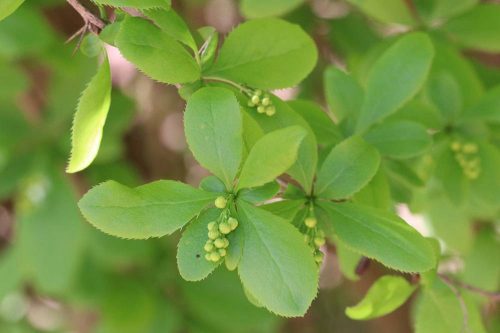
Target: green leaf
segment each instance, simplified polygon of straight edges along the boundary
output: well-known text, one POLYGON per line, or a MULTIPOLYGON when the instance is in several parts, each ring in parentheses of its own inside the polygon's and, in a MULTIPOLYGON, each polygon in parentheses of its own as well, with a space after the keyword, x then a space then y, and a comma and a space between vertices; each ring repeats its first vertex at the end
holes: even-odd
POLYGON ((22 5, 25 0, 2 0, 0 3, 0 21, 2 20, 13 13, 18 7, 22 5))
POLYGON ((350 75, 335 67, 331 66, 324 73, 324 83, 326 100, 330 109, 339 121, 341 121, 346 118, 349 120, 356 119, 359 114, 363 102, 364 94, 363 90, 356 80, 350 75))
POLYGON ((225 184, 218 178, 214 176, 207 176, 200 182, 200 186, 199 187, 204 190, 210 192, 220 193, 224 193, 226 191, 225 184))
POLYGON ((438 181, 441 185, 452 202, 456 204, 462 202, 468 191, 469 185, 463 173, 462 168, 457 161, 453 152, 447 145, 437 157, 435 172, 435 175, 438 181))
POLYGON ((458 116, 462 112, 463 106, 463 100, 458 83, 452 74, 445 71, 431 75, 424 90, 426 98, 429 100, 430 104, 435 106, 441 114, 444 119, 447 123, 451 123, 455 122, 458 116))
POLYGON ((18 289, 22 282, 22 273, 20 269, 18 254, 12 248, 6 251, 2 251, 0 258, 0 298, 2 299, 11 292, 18 289))
POLYGON ((185 280, 192 281, 198 281, 207 277, 220 263, 216 263, 206 260, 204 246, 208 238, 207 233, 208 231, 207 226, 211 221, 215 221, 220 214, 220 210, 213 208, 202 213, 195 220, 191 222, 183 233, 178 245, 177 256, 177 262, 180 274, 185 280))
POLYGON ((303 207, 306 201, 304 200, 297 199, 293 200, 285 200, 273 202, 259 207, 269 212, 286 220, 291 222, 297 214, 303 207))
POLYGON ((171 4, 171 0, 91 0, 99 5, 105 5, 115 7, 129 7, 139 9, 158 8, 169 9, 171 4))
POLYGON ((475 6, 480 0, 432 0, 430 1, 420 1, 415 3, 416 7, 421 11, 423 15, 428 17, 430 20, 434 20, 445 19, 455 16, 464 12, 475 6))
POLYGON ((364 137, 366 141, 376 147, 382 155, 388 156, 394 158, 408 158, 420 155, 426 151, 431 146, 432 140, 425 127, 417 123, 408 121, 395 121, 391 122, 385 122, 382 124, 371 129, 364 137))
POLYGON ((354 195, 353 200, 354 202, 373 207, 389 211, 393 208, 391 194, 389 185, 385 169, 381 167, 378 170, 376 174, 366 186, 354 195))
POLYGON ((111 76, 109 64, 107 59, 105 59, 98 71, 82 94, 74 117, 72 133, 72 147, 70 160, 66 172, 73 173, 83 170, 90 165, 97 155, 103 134, 103 129, 110 106, 111 100, 111 76))
POLYGON ((238 194, 238 198, 239 198, 248 202, 254 203, 258 203, 272 198, 278 193, 280 189, 280 185, 276 181, 272 181, 268 183, 261 186, 248 189, 242 189, 238 194))
POLYGON ((466 332, 468 331, 464 326, 464 320, 460 302, 455 294, 448 285, 436 278, 430 286, 424 288, 417 303, 415 322, 415 333, 441 333, 445 332, 454 333, 466 332))
POLYGON ((196 43, 186 23, 175 11, 171 9, 167 10, 161 9, 147 9, 142 12, 149 18, 162 30, 173 38, 183 43, 193 50, 194 53, 198 52, 198 47, 197 49, 196 43))
POLYGON ((221 77, 251 86, 263 89, 276 89, 294 86, 304 79, 313 69, 317 60, 317 51, 313 40, 298 26, 282 20, 268 18, 270 19, 259 19, 246 22, 240 25, 228 35, 220 51, 217 61, 206 75, 221 77))
POLYGON ((268 212, 241 201, 237 203, 239 217, 245 234, 243 253, 238 269, 240 277, 245 288, 265 307, 272 312, 286 317, 301 316, 306 312, 317 292, 318 271, 310 250, 304 242, 301 234, 291 225, 284 220, 268 212))
POLYGON ((117 21, 114 22, 105 26, 103 30, 99 33, 98 37, 104 42, 106 43, 114 46, 116 44, 115 41, 121 27, 121 22, 117 21))
POLYGON ((359 276, 356 272, 358 265, 363 256, 347 247, 340 241, 336 239, 335 243, 337 254, 338 261, 340 270, 345 277, 350 280, 355 281, 359 280, 359 276))
POLYGON ((465 119, 470 120, 483 120, 492 122, 496 123, 500 123, 500 86, 496 86, 487 92, 475 105, 470 108, 466 109, 463 115, 465 119))
POLYGON ((224 181, 228 189, 232 188, 233 182, 237 174, 242 158, 243 143, 242 134, 242 119, 239 105, 233 93, 225 88, 206 87, 199 90, 190 97, 187 103, 184 119, 184 125, 186 137, 190 149, 199 163, 224 181))
POLYGON ((123 56, 135 65, 140 70, 155 80, 165 83, 173 84, 178 83, 187 83, 197 80, 200 76, 200 67, 186 49, 168 34, 153 25, 146 20, 134 17, 127 17, 121 24, 120 32, 116 38, 116 44, 123 56))
POLYGON ((212 26, 202 27, 202 28, 198 29, 198 32, 203 39, 203 43, 201 47, 200 47, 202 70, 209 68, 214 62, 219 43, 219 35, 215 28, 211 27, 212 26))
POLYGON ((257 18, 275 16, 279 16, 288 13, 302 4, 305 0, 276 0, 272 1, 262 0, 241 0, 241 10, 244 16, 248 18, 257 18))
POLYGON ((465 47, 477 49, 489 52, 500 52, 500 42, 499 38, 500 34, 500 5, 491 3, 492 4, 481 4, 460 16, 450 20, 443 26, 443 30, 449 33, 459 43, 465 47))
POLYGON ((478 142, 479 148, 478 156, 480 160, 480 165, 481 171, 479 177, 476 179, 471 181, 471 194, 483 202, 498 207, 500 204, 500 199, 498 190, 500 187, 500 149, 493 145, 487 142, 478 142))
POLYGON ((86 219, 97 228, 106 233, 123 238, 144 239, 170 234, 188 222, 217 197, 217 193, 211 193, 196 189, 180 182, 161 180, 134 188, 130 188, 113 181, 108 181, 93 188, 80 200, 79 206, 86 219))
POLYGON ((415 21, 410 11, 409 7, 404 0, 384 0, 384 6, 380 6, 380 2, 376 0, 346 0, 356 6, 360 8, 363 12, 372 17, 384 23, 397 23, 405 25, 414 25, 415 21))
POLYGON ((333 203, 321 202, 317 204, 329 214, 335 233, 344 244, 367 257, 372 258, 391 268, 406 272, 424 272, 434 267, 436 262, 434 251, 429 242, 414 229, 396 215, 369 207, 348 203, 337 204, 333 203))
POLYGON ((301 126, 292 126, 271 132, 263 136, 260 140, 256 142, 249 154, 242 168, 237 188, 240 189, 260 186, 271 181, 288 170, 293 165, 296 160, 299 147, 307 133, 301 126))
POLYGON ((346 311, 347 316, 356 320, 366 320, 383 316, 390 313, 401 306, 412 294, 416 287, 409 284, 407 280, 400 276, 385 275, 378 279, 370 288, 365 296, 357 305, 347 308, 346 311))
POLYGON ((333 148, 322 165, 318 173, 316 185, 316 194, 321 197, 332 199, 340 199, 349 197, 364 187, 377 172, 380 162, 380 155, 374 147, 368 144, 362 139, 358 137, 352 137, 345 140, 333 148))
POLYGON ((342 135, 339 128, 337 126, 328 115, 328 114, 321 109, 318 105, 312 102, 304 100, 295 100, 288 103, 304 120, 308 122, 316 137, 318 144, 329 145, 339 143, 342 139, 342 135))
POLYGON ((412 98, 419 91, 426 79, 430 69, 434 52, 432 44, 428 36, 423 33, 412 33, 402 37, 387 50, 382 55, 375 63, 368 77, 367 83, 366 94, 357 126, 357 131, 362 131, 396 111, 412 98))

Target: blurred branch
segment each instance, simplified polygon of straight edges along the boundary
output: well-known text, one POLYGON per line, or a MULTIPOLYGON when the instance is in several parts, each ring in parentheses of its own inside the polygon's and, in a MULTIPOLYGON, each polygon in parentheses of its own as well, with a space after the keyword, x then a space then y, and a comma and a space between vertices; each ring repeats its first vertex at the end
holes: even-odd
POLYGON ((103 29, 105 27, 105 23, 98 17, 96 16, 92 13, 77 0, 67 0, 68 3, 77 11, 84 21, 86 27, 94 27, 99 29, 103 29))
POLYGON ((441 279, 445 282, 466 290, 476 293, 488 298, 493 301, 496 302, 500 301, 500 292, 494 292, 485 290, 459 281, 455 280, 448 276, 442 273, 438 274, 441 279))

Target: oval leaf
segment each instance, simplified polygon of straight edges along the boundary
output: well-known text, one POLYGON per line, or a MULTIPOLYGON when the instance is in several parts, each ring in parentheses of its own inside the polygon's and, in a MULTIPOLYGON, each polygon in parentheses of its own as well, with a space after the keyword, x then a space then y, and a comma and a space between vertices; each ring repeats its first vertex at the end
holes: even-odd
POLYGON ((339 199, 346 198, 357 192, 366 185, 378 170, 380 162, 380 155, 374 147, 368 144, 362 139, 358 137, 352 137, 345 140, 333 148, 322 165, 318 173, 316 189, 317 195, 325 198, 334 199, 339 199))
POLYGON ((431 66, 434 50, 431 42, 428 36, 423 33, 412 33, 403 37, 388 49, 375 63, 369 75, 367 82, 366 94, 357 126, 357 131, 363 131, 374 123, 379 121, 396 111, 408 101, 420 90, 426 79, 431 66))
POLYGON ((268 133, 255 143, 246 160, 242 168, 237 188, 240 189, 261 186, 273 180, 280 175, 285 172, 293 165, 296 160, 299 147, 307 133, 301 126, 291 126, 286 128, 268 133))
POLYGON ((74 117, 72 133, 72 144, 71 155, 67 170, 68 174, 80 171, 84 169, 90 165, 97 155, 103 134, 103 129, 110 106, 111 98, 111 78, 110 67, 107 59, 105 59, 97 73, 84 91, 81 97, 74 117))
POLYGON ((233 93, 223 88, 207 87, 199 90, 190 97, 187 103, 184 119, 184 125, 187 141, 192 152, 199 163, 225 182, 227 189, 231 188, 238 171, 241 162, 243 146, 242 129, 242 119, 239 105, 233 93))
POLYGON ((146 239, 152 237, 159 237, 170 234, 188 222, 206 206, 214 200, 217 194, 203 191, 179 182, 163 180, 154 182, 134 188, 130 188, 114 181, 108 181, 93 188, 79 201, 79 206, 86 219, 97 228, 104 232, 118 237, 136 239, 146 239))
POLYGON ((318 205, 329 214, 335 233, 344 244, 367 257, 372 258, 393 269, 408 272, 421 272, 429 270, 435 266, 436 260, 433 249, 429 242, 414 229, 396 215, 368 207, 349 203, 338 204, 322 202, 318 205))
POLYGON ((299 26, 282 20, 269 18, 254 20, 243 23, 230 33, 226 39, 220 51, 217 61, 207 75, 218 76, 251 86, 263 89, 276 89, 294 86, 304 79, 313 69, 317 60, 317 51, 314 42, 299 26))
POLYGON ((184 47, 168 34, 150 23, 146 20, 134 17, 128 17, 122 22, 120 30, 116 38, 116 44, 120 51, 126 59, 133 63, 137 68, 155 80, 170 84, 191 82, 197 80, 200 76, 200 67, 184 47))
POLYGON ((416 287, 410 284, 407 280, 400 276, 392 276, 388 275, 380 278, 372 285, 363 299, 356 305, 346 309, 346 313, 351 319, 360 320, 365 320, 379 317, 390 313, 400 307, 412 294, 416 287))
POLYGON ((243 254, 238 269, 240 277, 245 288, 265 307, 274 313, 288 317, 301 316, 306 312, 317 292, 318 270, 310 250, 304 242, 303 237, 293 226, 282 219, 268 212, 240 200, 237 205, 239 217, 244 230, 244 241, 243 254))

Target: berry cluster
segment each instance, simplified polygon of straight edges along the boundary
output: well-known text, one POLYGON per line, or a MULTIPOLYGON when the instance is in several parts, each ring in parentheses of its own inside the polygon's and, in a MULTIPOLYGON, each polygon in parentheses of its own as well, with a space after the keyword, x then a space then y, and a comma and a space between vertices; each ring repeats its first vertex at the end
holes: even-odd
POLYGON ((263 93, 262 90, 257 89, 257 90, 247 92, 247 96, 249 97, 248 106, 251 107, 255 107, 258 113, 262 114, 266 114, 268 116, 273 116, 276 112, 276 108, 272 104, 271 98, 268 93, 263 93))
POLYGON ((479 149, 477 145, 469 142, 463 143, 459 141, 455 141, 451 143, 450 149, 455 153, 455 158, 462 168, 464 174, 468 179, 473 180, 478 178, 481 172, 480 159, 477 155, 479 149))
POLYGON ((208 231, 208 239, 204 246, 206 260, 213 262, 217 262, 226 256, 229 243, 229 241, 226 236, 236 229, 238 225, 238 221, 234 217, 230 217, 230 212, 227 208, 227 199, 223 197, 218 197, 215 201, 215 206, 218 208, 223 210, 219 217, 216 221, 212 221, 207 225, 208 231))
POLYGON ((314 259, 319 266, 323 262, 324 256, 323 252, 321 252, 320 247, 326 244, 325 236, 323 231, 317 227, 317 221, 315 217, 309 216, 304 220, 304 224, 306 228, 304 235, 304 240, 311 248, 314 255, 314 259))

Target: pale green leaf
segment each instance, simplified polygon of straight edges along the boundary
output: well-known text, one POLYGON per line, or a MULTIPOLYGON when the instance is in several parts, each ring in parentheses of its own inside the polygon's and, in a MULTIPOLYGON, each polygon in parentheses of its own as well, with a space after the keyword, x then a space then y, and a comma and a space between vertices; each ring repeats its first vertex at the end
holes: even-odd
POLYGON ((273 16, 279 16, 287 13, 294 9, 302 4, 306 0, 275 0, 271 1, 265 0, 241 0, 241 10, 244 16, 248 18, 257 18, 273 16))
POLYGON ((83 214, 92 225, 106 233, 123 238, 144 239, 152 237, 160 237, 174 232, 188 222, 217 197, 217 193, 209 193, 179 182, 163 180, 154 182, 134 188, 130 188, 113 181, 103 183, 91 189, 79 202, 79 206, 83 214))
POLYGON ((346 308, 346 313, 351 319, 362 320, 366 320, 379 317, 390 313, 401 306, 412 294, 416 287, 409 284, 407 280, 400 276, 385 275, 376 280, 362 300, 357 305, 346 308))
POLYGON ((207 75, 221 77, 251 86, 263 89, 276 89, 294 86, 304 79, 314 68, 317 58, 317 51, 313 40, 298 26, 282 20, 268 18, 270 19, 259 19, 246 22, 240 25, 229 34, 220 50, 218 59, 207 75))
POLYGON ((315 193, 322 198, 338 199, 347 198, 363 188, 371 179, 377 171, 380 163, 380 155, 374 147, 368 144, 362 139, 358 137, 352 137, 345 140, 333 148, 322 165, 318 173, 315 193))
POLYGON ((402 37, 388 49, 381 56, 375 63, 368 77, 365 97, 358 123, 357 124, 357 130, 362 131, 391 114, 395 112, 414 96, 420 90, 426 79, 431 66, 434 50, 431 42, 428 36, 423 33, 412 33, 402 37))
POLYGON ((204 178, 200 183, 199 187, 202 189, 206 191, 218 193, 224 193, 226 190, 225 184, 218 178, 216 177, 211 175, 204 178))
POLYGON ((239 105, 233 93, 223 88, 207 87, 199 90, 188 99, 184 119, 184 125, 187 141, 192 152, 199 163, 224 181, 229 190, 232 186, 241 162, 243 149, 242 126, 242 119, 239 105))
POLYGON ((0 3, 0 21, 2 20, 13 13, 18 7, 22 5, 25 0, 2 0, 0 3))
POLYGON ((384 23, 397 23, 407 25, 412 25, 416 23, 411 13, 409 5, 403 0, 384 0, 383 6, 381 6, 379 1, 375 0, 349 0, 347 1, 356 6, 368 15, 384 23))
POLYGON ((109 64, 107 59, 105 59, 97 73, 84 91, 81 97, 74 117, 72 133, 72 147, 70 160, 66 172, 73 173, 83 170, 90 165, 97 155, 103 134, 103 129, 109 109, 111 101, 111 76, 109 64))
POLYGON ((388 156, 394 158, 408 158, 420 155, 426 151, 431 146, 432 140, 425 127, 417 123, 408 121, 395 121, 391 122, 385 122, 382 124, 371 129, 364 137, 366 141, 376 147, 382 155, 388 156))
POLYGON ((360 279, 356 272, 356 270, 363 256, 360 254, 352 250, 348 247, 344 245, 341 241, 337 240, 335 242, 337 258, 338 258, 339 268, 342 273, 347 279, 355 281, 360 279))
POLYGON ((158 8, 169 9, 171 4, 171 0, 91 0, 95 3, 101 5, 105 5, 115 7, 129 7, 139 9, 158 8))
POLYGON ((264 210, 254 207, 240 200, 238 204, 238 212, 245 235, 243 254, 238 269, 240 277, 245 288, 265 307, 272 312, 286 317, 301 316, 306 312, 317 292, 318 271, 310 250, 304 242, 301 234, 291 225, 284 220, 264 210))
POLYGON ((192 281, 198 281, 205 278, 217 267, 220 262, 216 263, 206 260, 204 246, 209 237, 207 235, 208 231, 207 224, 215 220, 219 217, 221 210, 213 208, 201 213, 201 215, 191 222, 183 233, 178 245, 177 256, 177 262, 180 274, 185 280, 192 281))
POLYGON ((490 4, 481 4, 460 16, 452 19, 444 25, 443 30, 449 33, 459 43, 465 47, 477 49, 489 52, 500 52, 500 19, 500 4, 490 4))
POLYGON ((280 185, 276 181, 272 181, 268 183, 258 187, 242 189, 238 194, 238 198, 239 198, 248 202, 255 203, 263 202, 272 198, 278 193, 280 189, 280 185))
POLYGON ((430 104, 435 106, 447 123, 454 123, 461 112, 463 108, 463 98, 457 81, 452 74, 445 71, 437 73, 434 73, 430 76, 427 84, 424 90, 426 99, 430 102, 430 104))
POLYGON ((155 80, 170 84, 191 82, 197 80, 200 76, 200 67, 186 49, 168 34, 147 21, 136 17, 128 17, 121 23, 121 27, 116 39, 116 44, 123 56, 135 65, 140 70, 155 80))
POLYGON ((239 189, 259 186, 271 181, 288 170, 296 161, 299 147, 307 132, 301 126, 292 126, 271 132, 263 136, 260 140, 256 142, 249 154, 242 168, 237 188, 239 189))
POLYGON ((385 211, 350 203, 336 203, 318 202, 319 206, 329 214, 331 223, 337 236, 345 245, 367 257, 372 258, 393 269, 408 272, 424 272, 434 267, 436 260, 433 249, 429 242, 414 229, 396 215, 385 211))

